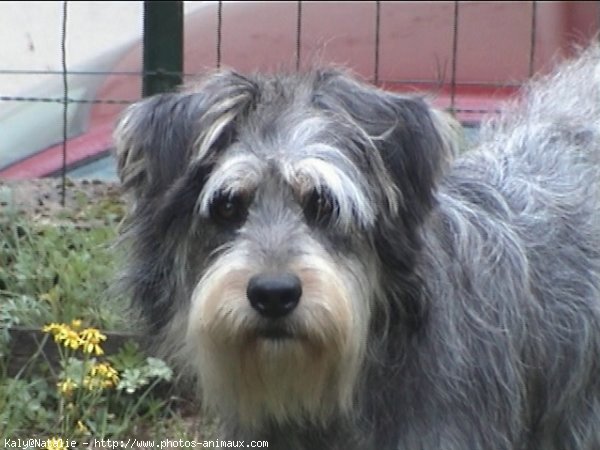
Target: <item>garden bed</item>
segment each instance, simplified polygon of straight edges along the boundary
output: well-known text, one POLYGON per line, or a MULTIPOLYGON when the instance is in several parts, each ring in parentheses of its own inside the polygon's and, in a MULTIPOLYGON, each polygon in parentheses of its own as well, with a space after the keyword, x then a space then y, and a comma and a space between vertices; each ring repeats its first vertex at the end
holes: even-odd
MULTIPOLYGON (((28 327, 13 327, 8 329, 9 339, 9 346, 6 358, 6 375, 10 377, 14 377, 18 375, 20 370, 28 364, 38 358, 49 364, 55 370, 59 370, 60 366, 60 357, 58 349, 53 340, 48 334, 43 332, 39 329, 28 327)), ((126 342, 134 342, 142 348, 144 347, 144 341, 142 335, 132 333, 113 331, 104 331, 107 339, 103 346, 104 353, 108 356, 116 354, 123 346, 126 342)))
POLYGON ((180 382, 170 384, 170 370, 163 362, 144 354, 143 339, 132 326, 133 321, 127 313, 127 299, 110 292, 121 257, 114 247, 124 210, 118 187, 115 183, 67 180, 64 207, 62 203, 62 184, 60 179, 40 179, 14 182, 0 181, 0 438, 28 437, 44 438, 55 436, 81 439, 86 436, 121 439, 132 437, 152 440, 171 439, 195 440, 214 436, 215 425, 212 419, 198 415, 199 407, 180 382), (85 329, 106 337, 86 350, 82 338, 85 329), (49 328, 73 326, 75 340, 47 332, 49 328), (98 370, 114 367, 113 378, 99 378, 98 370), (92 390, 94 382, 107 384, 99 390, 92 390))

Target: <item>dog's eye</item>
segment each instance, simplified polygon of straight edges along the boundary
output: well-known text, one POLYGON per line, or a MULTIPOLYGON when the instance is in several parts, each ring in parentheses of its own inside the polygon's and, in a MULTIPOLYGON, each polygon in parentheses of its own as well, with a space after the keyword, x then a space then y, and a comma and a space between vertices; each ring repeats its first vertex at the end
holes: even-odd
POLYGON ((210 205, 210 215, 213 220, 221 224, 228 225, 236 225, 241 223, 245 220, 247 213, 247 205, 245 199, 241 194, 231 193, 221 193, 214 198, 210 205))
POLYGON ((337 205, 329 193, 324 189, 315 189, 308 195, 306 197, 303 203, 303 208, 305 217, 308 223, 312 225, 326 225, 337 211, 337 205))

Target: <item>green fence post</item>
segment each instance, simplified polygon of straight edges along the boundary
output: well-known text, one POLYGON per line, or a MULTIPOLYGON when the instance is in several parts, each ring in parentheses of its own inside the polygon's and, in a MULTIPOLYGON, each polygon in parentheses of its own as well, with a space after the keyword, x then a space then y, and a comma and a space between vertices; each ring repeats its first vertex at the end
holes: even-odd
POLYGON ((182 83, 183 63, 183 1, 144 1, 143 46, 143 74, 142 97, 170 91, 182 83))

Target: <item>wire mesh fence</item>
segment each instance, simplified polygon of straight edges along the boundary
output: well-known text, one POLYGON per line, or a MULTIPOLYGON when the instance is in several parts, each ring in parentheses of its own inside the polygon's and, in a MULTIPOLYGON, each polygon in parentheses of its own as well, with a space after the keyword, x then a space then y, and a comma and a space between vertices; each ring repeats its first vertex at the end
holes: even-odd
MULTIPOLYGON (((60 30, 60 67, 49 69, 14 67, 8 58, 0 63, 0 133, 4 135, 0 149, 0 179, 53 175, 60 176, 63 203, 69 172, 85 163, 105 156, 110 164, 111 128, 122 109, 142 96, 143 79, 191 81, 200 73, 231 67, 242 71, 286 69, 301 70, 317 65, 333 63, 347 65, 365 79, 387 89, 412 92, 421 91, 433 92, 437 105, 450 111, 464 122, 478 122, 483 114, 495 111, 499 101, 511 95, 527 78, 549 66, 556 55, 567 52, 573 44, 589 42, 598 30, 599 8, 598 2, 388 2, 223 2, 194 2, 183 22, 184 45, 178 44, 172 30, 166 33, 160 25, 148 26, 144 33, 159 37, 153 41, 175 53, 180 51, 183 59, 181 70, 175 70, 158 60, 152 68, 142 66, 142 56, 153 50, 144 47, 139 35, 89 66, 77 67, 70 62, 69 41, 78 38, 70 31, 78 19, 69 15, 76 2, 54 2, 61 10, 60 30), (23 79, 55 78, 39 89, 16 93, 2 92, 2 78, 23 79), (43 123, 26 105, 48 104, 43 123), (44 127, 50 127, 55 131, 42 137, 44 127)), ((124 4, 115 2, 104 6, 117 15, 124 4)), ((110 50, 95 45, 89 52, 90 56, 110 50)), ((162 2, 145 2, 148 7, 162 2)))

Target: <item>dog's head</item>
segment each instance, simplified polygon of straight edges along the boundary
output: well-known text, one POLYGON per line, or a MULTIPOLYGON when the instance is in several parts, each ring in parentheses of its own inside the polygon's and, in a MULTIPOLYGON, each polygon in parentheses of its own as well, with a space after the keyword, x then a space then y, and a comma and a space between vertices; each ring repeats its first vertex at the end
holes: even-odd
MULTIPOLYGON (((350 410, 375 310, 389 308, 389 293, 410 278, 419 246, 418 229, 433 206, 435 185, 451 152, 451 127, 421 99, 392 94, 361 83, 338 70, 321 70, 302 75, 246 77, 224 71, 185 91, 152 97, 128 108, 116 131, 119 173, 130 202, 128 235, 133 239, 129 277, 133 295, 155 327, 164 331, 166 341, 196 367, 207 402, 246 426, 257 426, 265 420, 326 420, 333 412, 350 410)), ((394 298, 397 313, 413 319, 420 307, 408 298, 394 298)))

